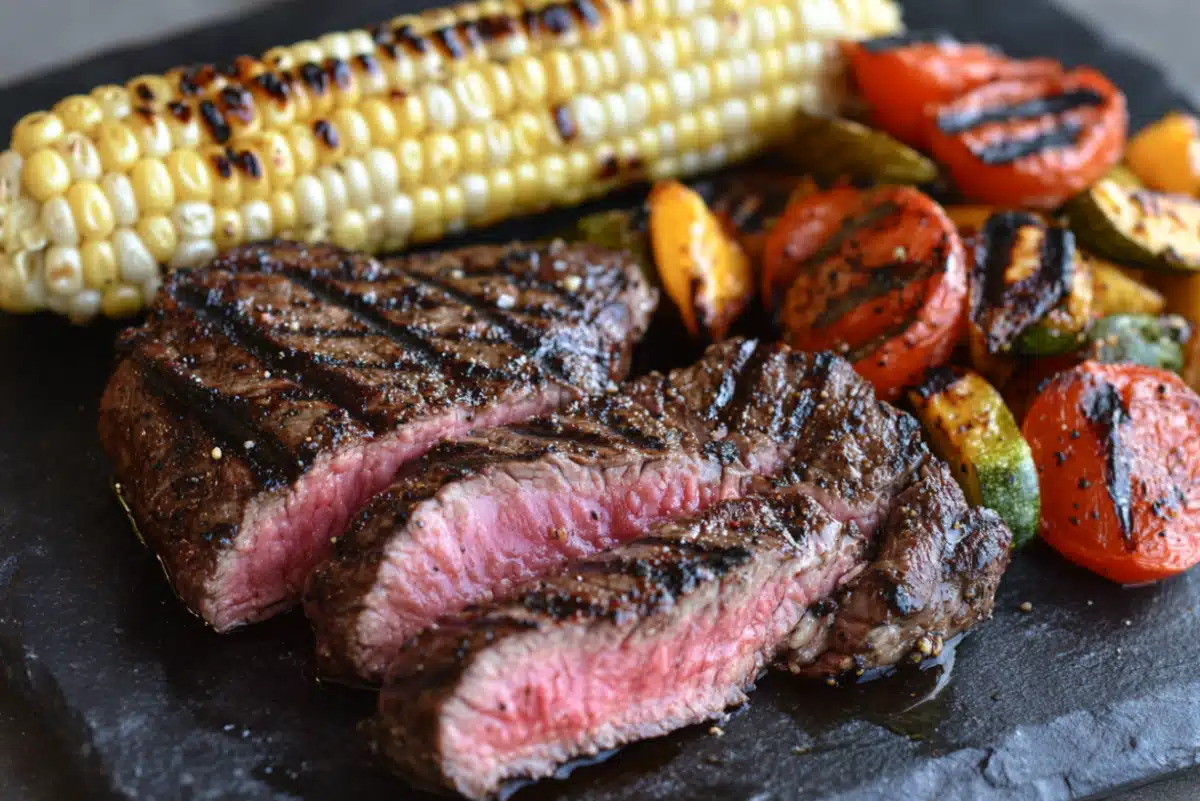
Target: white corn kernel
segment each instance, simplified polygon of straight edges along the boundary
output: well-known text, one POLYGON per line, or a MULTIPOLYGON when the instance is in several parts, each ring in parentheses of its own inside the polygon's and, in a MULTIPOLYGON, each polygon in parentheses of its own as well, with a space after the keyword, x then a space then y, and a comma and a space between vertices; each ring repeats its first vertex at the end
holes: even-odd
POLYGON ((325 54, 323 49, 317 42, 305 40, 292 45, 291 49, 292 57, 297 65, 314 64, 319 64, 324 60, 325 54))
POLYGON ((41 206, 41 222, 48 234, 50 241, 57 245, 65 247, 76 247, 79 243, 79 236, 70 205, 63 196, 55 196, 41 206))
POLYGON ((753 40, 757 48, 768 46, 774 42, 776 35, 776 19, 771 6, 757 6, 750 10, 750 18, 753 40))
POLYGON ((352 55, 350 41, 345 33, 335 32, 318 37, 317 43, 326 58, 346 61, 350 59, 352 55))
POLYGON ((368 152, 366 159, 366 166, 369 174, 373 197, 377 203, 386 203, 391 196, 398 190, 399 182, 399 172, 395 157, 391 151, 381 148, 375 148, 368 152))
POLYGON ((722 32, 719 24, 712 16, 700 16, 692 21, 692 34, 696 52, 696 58, 701 61, 709 59, 720 50, 722 32))
POLYGON ((115 230, 112 241, 117 255, 121 278, 128 283, 139 283, 146 280, 156 273, 157 265, 154 258, 137 233, 127 228, 115 230))
POLYGON ((324 192, 327 219, 332 220, 338 218, 350 207, 346 183, 342 175, 337 169, 330 167, 322 167, 317 174, 324 192))
POLYGON ((214 242, 209 239, 195 239, 180 242, 179 246, 169 265, 173 269, 183 269, 204 266, 216 256, 217 248, 214 242))
POLYGON ((489 87, 480 72, 473 71, 452 81, 451 88, 458 104, 458 109, 461 114, 461 119, 478 124, 485 122, 491 118, 493 111, 489 87))
POLYGON ((414 206, 411 198, 407 195, 397 194, 390 199, 385 208, 385 215, 384 220, 389 243, 402 243, 407 240, 412 231, 414 206))
POLYGON ((433 127, 444 130, 451 130, 457 125, 457 108, 454 98, 447 89, 436 84, 431 84, 422 89, 426 111, 429 121, 433 127))
POLYGON ((697 104, 707 103, 712 94, 712 84, 710 71, 707 65, 702 63, 698 63, 693 65, 690 70, 690 74, 697 104))
POLYGON ((603 104, 592 95, 581 95, 574 98, 569 102, 568 107, 575 126, 578 142, 589 143, 598 141, 605 137, 607 130, 607 120, 603 104))
POLYGON ((77 131, 67 132, 63 138, 56 143, 56 147, 67 163, 74 180, 82 180, 95 181, 99 179, 102 173, 101 161, 98 150, 87 135, 77 131))
POLYGON ((366 221, 367 238, 366 247, 368 251, 378 251, 386 238, 387 232, 383 207, 379 204, 373 203, 365 209, 363 213, 366 221))
POLYGON ((128 177, 120 173, 108 173, 100 180, 100 185, 112 208, 114 219, 117 225, 128 226, 134 225, 139 217, 139 210, 133 186, 128 177))
POLYGON ((358 28, 347 33, 347 37, 349 42, 349 48, 352 55, 374 55, 376 48, 375 43, 368 31, 362 28, 358 28))
POLYGON ((200 201, 188 201, 176 205, 172 210, 170 216, 181 239, 206 239, 211 237, 213 233, 215 222, 214 210, 211 204, 200 201))
POLYGON ((241 212, 245 225, 245 236, 247 241, 255 241, 269 238, 273 235, 272 214, 271 205, 267 201, 257 200, 244 204, 241 208, 241 212))
POLYGON ((299 177, 294 187, 297 215, 299 222, 304 225, 309 226, 320 224, 328 219, 328 205, 326 201, 324 189, 320 180, 310 174, 299 177))
POLYGON ((630 82, 640 80, 648 73, 648 61, 646 52, 641 39, 638 35, 632 32, 623 32, 616 38, 615 47, 626 80, 630 82))
POLYGON ((9 150, 0 154, 0 207, 19 195, 21 183, 21 176, 24 159, 17 151, 9 150))
POLYGON ((488 182, 485 176, 475 173, 463 176, 461 184, 464 200, 465 213, 469 220, 479 219, 486 215, 488 207, 488 182))
POLYGON ((513 154, 513 136, 507 125, 501 121, 493 121, 484 126, 484 133, 487 145, 489 164, 495 167, 501 167, 508 164, 513 154))
POLYGON ((82 265, 79 250, 73 247, 56 247, 49 248, 46 252, 43 269, 44 281, 47 289, 52 295, 69 296, 79 292, 83 287, 82 265))
POLYGON ((668 76, 668 84, 674 110, 685 110, 694 106, 696 102, 695 91, 690 70, 677 70, 668 76))
POLYGON ((158 291, 162 284, 162 279, 160 275, 156 274, 142 283, 140 288, 144 305, 148 306, 152 304, 158 291))
POLYGON ((608 92, 601 98, 608 124, 608 136, 612 137, 625 133, 629 128, 629 121, 627 111, 622 94, 618 92, 608 92))
POLYGON ((636 130, 642 127, 649 117, 650 102, 648 92, 641 83, 632 83, 624 88, 622 96, 626 117, 626 124, 629 130, 636 130))
POLYGON ((101 295, 99 291, 91 289, 85 289, 76 293, 70 300, 67 310, 68 317, 74 324, 82 324, 93 320, 100 311, 101 295))
POLYGON ((676 42, 670 30, 660 30, 650 35, 648 43, 650 65, 660 73, 668 73, 676 67, 677 59, 676 42))
POLYGON ((741 136, 749 132, 750 125, 749 110, 745 100, 737 97, 725 99, 720 108, 721 123, 724 134, 729 137, 741 136))
POLYGON ((357 158, 349 158, 343 160, 336 169, 340 170, 345 184, 348 203, 350 208, 363 209, 370 204, 372 196, 372 189, 370 173, 365 164, 357 158))

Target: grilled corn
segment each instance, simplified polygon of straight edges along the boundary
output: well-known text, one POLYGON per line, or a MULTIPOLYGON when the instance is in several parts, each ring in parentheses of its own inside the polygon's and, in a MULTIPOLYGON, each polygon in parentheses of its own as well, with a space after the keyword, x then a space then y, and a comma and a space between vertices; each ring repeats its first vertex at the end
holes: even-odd
POLYGON ((784 135, 797 109, 829 113, 840 105, 842 84, 835 40, 893 34, 901 24, 893 0, 484 0, 270 50, 259 59, 240 58, 228 65, 181 68, 65 98, 49 110, 26 115, 12 131, 10 149, 0 154, 0 309, 17 313, 50 309, 81 323, 101 314, 116 317, 134 314, 152 299, 165 269, 201 266, 220 249, 248 240, 279 236, 373 251, 392 250, 525 212, 578 202, 627 182, 693 173, 745 157, 784 135))

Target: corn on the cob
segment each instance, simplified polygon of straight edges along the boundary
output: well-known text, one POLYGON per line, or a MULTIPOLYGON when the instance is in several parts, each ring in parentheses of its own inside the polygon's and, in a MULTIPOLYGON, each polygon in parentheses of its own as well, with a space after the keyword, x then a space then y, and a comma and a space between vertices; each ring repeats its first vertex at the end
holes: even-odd
POLYGON ((260 59, 238 58, 231 65, 182 68, 65 98, 48 111, 29 114, 14 127, 9 150, 0 155, 0 308, 18 313, 47 308, 77 320, 133 314, 151 299, 165 269, 202 265, 220 248, 268 236, 330 241, 352 249, 390 250, 517 214, 580 201, 632 180, 693 173, 745 157, 785 132, 795 109, 826 110, 841 102, 841 84, 835 40, 894 33, 901 25, 892 0, 485 0, 271 50, 260 59))

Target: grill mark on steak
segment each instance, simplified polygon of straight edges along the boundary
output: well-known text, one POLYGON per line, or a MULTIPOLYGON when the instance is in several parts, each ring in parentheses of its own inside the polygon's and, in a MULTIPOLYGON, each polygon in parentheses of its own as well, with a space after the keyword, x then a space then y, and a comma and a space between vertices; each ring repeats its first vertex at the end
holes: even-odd
POLYGON ((134 352, 133 362, 146 386, 180 414, 192 413, 200 418, 205 429, 224 446, 223 452, 243 460, 262 489, 274 489, 294 480, 306 464, 302 457, 298 460, 274 434, 252 423, 247 405, 242 399, 192 381, 174 365, 134 352), (248 441, 256 443, 252 449, 246 449, 243 444, 248 441))
POLYGON ((703 415, 707 421, 716 421, 720 416, 723 410, 733 401, 739 390, 739 383, 742 379, 748 363, 758 351, 758 340, 748 340, 739 347, 737 356, 721 378, 720 384, 714 395, 712 402, 703 415))
MULTIPOLYGON (((744 350, 739 356, 745 354, 745 358, 740 358, 735 364, 736 375, 735 386, 730 398, 719 412, 718 416, 722 423, 728 427, 736 426, 736 421, 745 414, 747 405, 755 400, 757 384, 765 367, 773 354, 769 347, 760 346, 757 342, 752 342, 753 347, 747 355, 744 350)), ((768 400, 774 405, 778 404, 779 399, 772 398, 768 400)))

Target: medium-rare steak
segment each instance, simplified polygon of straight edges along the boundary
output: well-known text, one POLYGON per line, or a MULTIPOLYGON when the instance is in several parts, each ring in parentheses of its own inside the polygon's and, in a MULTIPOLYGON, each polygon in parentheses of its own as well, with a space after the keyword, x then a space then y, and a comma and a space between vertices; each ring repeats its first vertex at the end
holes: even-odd
POLYGON ((554 415, 474 434, 440 446, 402 471, 391 487, 369 504, 334 549, 334 557, 313 574, 306 605, 317 636, 318 656, 328 676, 378 681, 402 642, 443 615, 474 602, 507 595, 517 583, 551 573, 565 563, 634 538, 657 520, 685 517, 720 500, 745 495, 790 462, 793 466, 779 481, 809 490, 837 517, 869 534, 924 453, 914 420, 875 400, 871 387, 837 356, 794 352, 781 345, 732 340, 711 347, 697 365, 636 380, 619 392, 579 402, 554 415))
POLYGON ((146 324, 126 332, 119 343, 122 356, 102 401, 99 430, 134 518, 185 602, 219 631, 264 618, 296 601, 308 574, 359 506, 389 483, 397 468, 444 438, 545 413, 576 397, 609 389, 627 370, 631 347, 647 326, 657 296, 626 256, 594 248, 561 245, 482 247, 381 262, 333 248, 276 243, 235 249, 204 270, 177 272, 165 285, 146 324))
POLYGON ((375 747, 400 771, 418 784, 448 787, 473 799, 489 797, 510 779, 549 776, 562 762, 702 721, 746 700, 746 692, 811 604, 830 595, 848 571, 862 560, 865 541, 854 525, 839 522, 807 496, 759 495, 720 503, 688 521, 660 524, 646 538, 571 565, 563 575, 521 587, 512 601, 463 611, 420 635, 399 654, 380 700, 380 715, 371 725, 375 747))
POLYGON ((783 659, 793 673, 835 677, 891 666, 906 658, 915 661, 941 654, 944 643, 990 617, 998 584, 1009 562, 1012 533, 993 510, 968 507, 962 492, 946 465, 931 456, 921 467, 913 483, 899 495, 878 538, 877 553, 866 571, 827 603, 817 605, 793 633, 783 659))

